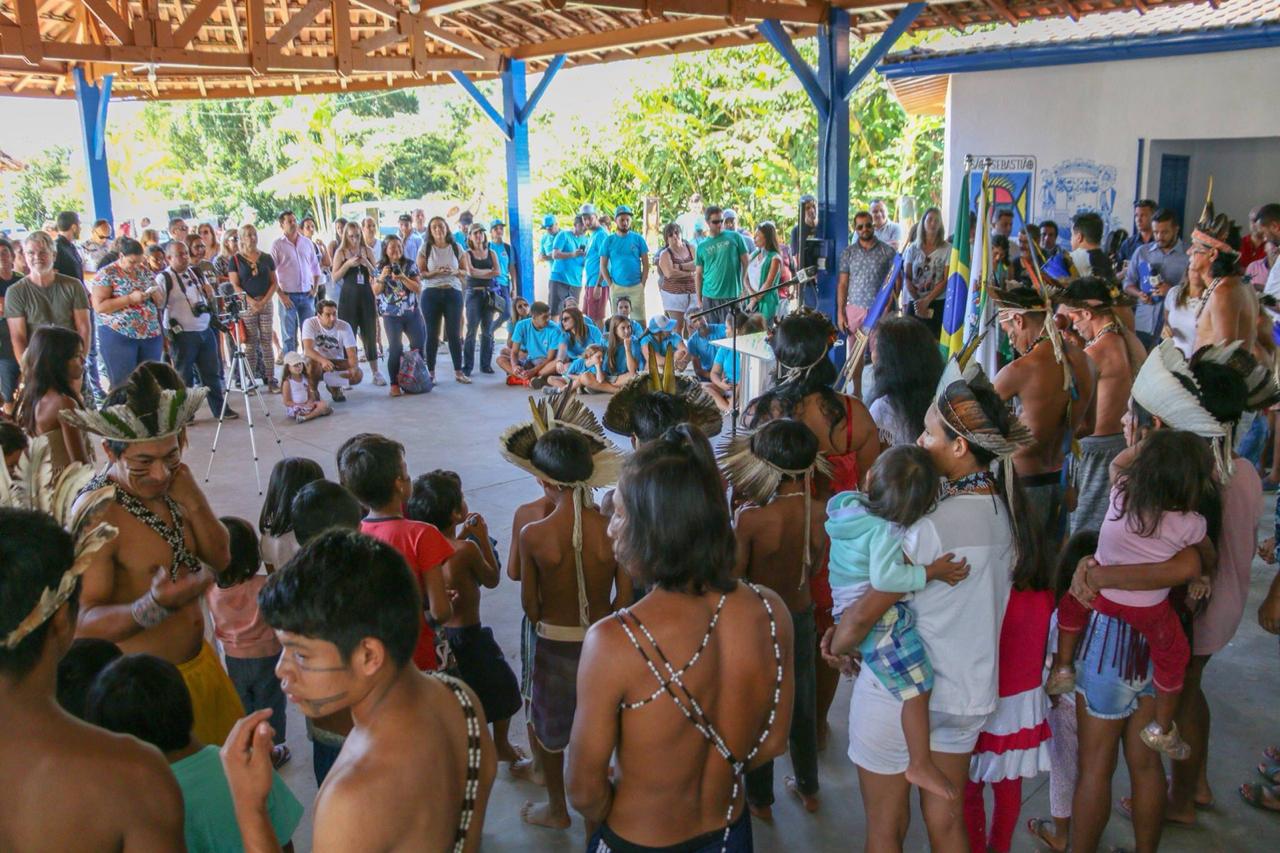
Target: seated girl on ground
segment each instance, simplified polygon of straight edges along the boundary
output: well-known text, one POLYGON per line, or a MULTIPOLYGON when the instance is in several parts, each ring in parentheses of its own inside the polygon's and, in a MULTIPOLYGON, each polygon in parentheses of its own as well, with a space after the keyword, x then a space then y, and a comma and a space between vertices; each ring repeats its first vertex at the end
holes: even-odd
POLYGON ((307 377, 305 356, 297 352, 290 352, 285 357, 285 373, 282 385, 282 395, 286 410, 286 416, 300 423, 316 418, 332 414, 332 408, 319 398, 318 390, 312 387, 307 377))

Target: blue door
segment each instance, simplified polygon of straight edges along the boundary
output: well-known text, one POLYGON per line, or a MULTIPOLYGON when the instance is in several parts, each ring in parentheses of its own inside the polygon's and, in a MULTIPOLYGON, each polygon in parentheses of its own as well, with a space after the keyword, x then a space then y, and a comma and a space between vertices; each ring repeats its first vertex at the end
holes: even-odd
POLYGON ((1185 155, 1162 154, 1161 158, 1158 194, 1158 205, 1173 211, 1178 220, 1178 224, 1186 231, 1186 200, 1190 157, 1185 155))

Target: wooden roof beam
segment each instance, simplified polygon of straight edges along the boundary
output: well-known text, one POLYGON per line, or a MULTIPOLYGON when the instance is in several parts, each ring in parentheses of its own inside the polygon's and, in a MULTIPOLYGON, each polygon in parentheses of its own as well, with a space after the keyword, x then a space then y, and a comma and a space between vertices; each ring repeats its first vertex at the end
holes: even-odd
POLYGON ((214 12, 221 4, 223 0, 200 0, 173 34, 172 41, 174 47, 186 47, 198 33, 203 26, 208 23, 214 12))
POLYGON ((332 32, 332 44, 337 73, 342 77, 347 77, 351 75, 353 67, 353 59, 351 25, 351 18, 349 0, 332 0, 331 24, 332 32))
POLYGON ((517 47, 509 53, 513 58, 520 59, 542 58, 558 54, 597 53, 611 48, 617 50, 626 47, 638 47, 665 42, 672 39, 681 39, 730 32, 738 28, 721 20, 690 18, 671 21, 664 21, 621 30, 588 35, 583 35, 517 47))
POLYGON ((823 22, 827 15, 825 6, 814 6, 756 0, 572 0, 570 5, 577 7, 611 9, 646 13, 655 16, 673 15, 740 20, 755 20, 775 19, 784 22, 814 24, 823 22))
MULTIPOLYGON (((85 6, 108 32, 123 44, 134 44, 134 32, 128 21, 106 0, 82 0, 85 6)), ((19 0, 20 15, 25 2, 35 5, 34 0, 19 0)))
POLYGON ((318 17, 321 12, 330 7, 330 0, 313 0, 291 17, 278 29, 273 33, 269 40, 271 44, 281 46, 287 45, 318 17))
POLYGON ((436 16, 442 16, 486 5, 495 2, 495 0, 425 0, 421 4, 421 12, 436 16))
MULTIPOLYGON (((428 36, 461 52, 467 53, 490 64, 496 70, 501 58, 499 53, 469 38, 448 31, 423 19, 421 27, 428 36)), ((353 0, 362 3, 366 0, 353 0)))
POLYGON ((265 21, 265 0, 246 0, 248 24, 247 29, 250 64, 254 73, 263 74, 267 72, 270 46, 265 21))
POLYGON ((399 9, 384 0, 350 0, 355 4, 375 13, 381 16, 391 22, 397 22, 400 13, 399 9))
POLYGON ((29 63, 37 64, 44 58, 43 45, 39 24, 38 11, 36 0, 16 0, 16 7, 19 18, 19 38, 22 55, 29 63))

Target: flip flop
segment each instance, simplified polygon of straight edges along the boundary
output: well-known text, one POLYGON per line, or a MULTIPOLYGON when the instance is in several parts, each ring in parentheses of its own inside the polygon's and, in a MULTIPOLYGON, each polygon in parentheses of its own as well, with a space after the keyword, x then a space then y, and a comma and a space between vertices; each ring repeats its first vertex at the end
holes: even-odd
POLYGON ((1274 746, 1274 745, 1266 748, 1263 752, 1264 757, 1273 762, 1280 762, 1280 746, 1274 746))
MULTIPOLYGON (((1127 820, 1132 821, 1133 817, 1132 812, 1132 797, 1120 797, 1115 804, 1115 809, 1116 813, 1127 820)), ((1197 828, 1198 825, 1194 822, 1187 822, 1174 820, 1166 816, 1163 822, 1166 826, 1176 827, 1190 829, 1197 828)))
POLYGON ((1046 827, 1053 828, 1055 823, 1052 819, 1032 818, 1026 824, 1027 829, 1037 841, 1038 843, 1054 853, 1067 853, 1070 849, 1070 845, 1060 848, 1056 847, 1045 837, 1046 827))
POLYGON ((1280 763, 1273 763, 1271 764, 1258 764, 1257 769, 1258 773, 1265 779, 1269 785, 1274 786, 1280 785, 1280 763))
MULTIPOLYGON (((1280 805, 1270 806, 1265 804, 1263 792, 1268 790, 1268 786, 1262 784, 1246 783, 1237 789, 1240 796, 1246 803, 1258 809, 1274 813, 1280 813, 1280 805)), ((1280 792, 1273 790, 1269 793, 1273 801, 1280 801, 1280 792)))
POLYGON ((273 768, 278 769, 291 760, 291 753, 287 745, 282 744, 274 747, 271 752, 271 759, 273 768))

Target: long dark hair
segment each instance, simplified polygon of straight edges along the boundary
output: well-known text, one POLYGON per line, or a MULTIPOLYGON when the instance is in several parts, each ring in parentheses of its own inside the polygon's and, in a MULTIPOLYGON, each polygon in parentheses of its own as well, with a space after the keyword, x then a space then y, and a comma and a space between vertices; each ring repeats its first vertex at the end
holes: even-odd
MULTIPOLYGON (((1009 515, 1015 548, 1012 584, 1019 589, 1047 589, 1046 571, 1047 560, 1043 545, 1044 532, 1029 522, 1030 512, 1023 489, 1015 475, 1011 464, 1001 464, 997 472, 997 495, 1009 515)), ((1007 435, 1014 419, 1011 409, 989 385, 970 386, 973 395, 983 413, 1002 435, 1007 435)), ((971 455, 980 466, 989 470, 997 455, 971 441, 966 441, 971 455)), ((943 419, 942 428, 948 439, 954 441, 959 435, 943 419)))
POLYGON ((625 371, 626 359, 625 354, 627 345, 629 346, 630 339, 624 341, 619 331, 622 326, 630 327, 629 322, 621 315, 614 315, 607 325, 608 330, 606 351, 606 372, 612 372, 613 364, 622 364, 625 371))
POLYGON ((780 252, 777 236, 776 225, 771 221, 766 221, 759 224, 757 228, 762 234, 764 238, 764 250, 776 253, 780 252))
POLYGON ((280 537, 293 529, 292 502, 297 493, 307 484, 324 478, 324 473, 319 463, 309 458, 299 457, 287 457, 276 462, 272 470, 259 521, 259 532, 280 537))
POLYGON ((587 343, 588 333, 588 329, 582 311, 577 308, 562 308, 559 316, 562 317, 567 314, 573 319, 573 325, 572 329, 569 333, 576 343, 583 344, 587 343))
POLYGON ((935 338, 928 326, 916 317, 886 317, 876 326, 873 356, 877 397, 884 397, 897 418, 905 423, 917 437, 924 431, 924 417, 931 403, 944 366, 935 338))
POLYGON ((689 424, 679 424, 651 442, 641 445, 625 464, 615 494, 624 509, 625 522, 614 546, 619 563, 641 582, 668 590, 700 595, 709 591, 731 592, 735 585, 732 575, 735 543, 726 493, 708 439, 689 424))
POLYGON ((1162 514, 1168 512, 1199 512, 1212 524, 1220 515, 1220 491, 1214 477, 1214 463, 1212 453, 1205 439, 1185 431, 1163 429, 1151 432, 1139 447, 1132 462, 1116 482, 1117 499, 1114 519, 1124 518, 1127 530, 1143 537, 1151 537, 1158 531, 1162 514))
POLYGON ((36 409, 41 399, 50 391, 54 391, 75 401, 78 407, 83 407, 82 397, 73 389, 67 370, 67 364, 79 354, 83 354, 83 342, 78 333, 70 329, 56 326, 41 326, 34 331, 24 358, 25 385, 16 410, 16 420, 30 436, 37 436, 36 409))
POLYGON ((829 438, 833 439, 846 417, 845 407, 840 396, 832 389, 838 375, 834 364, 825 355, 836 332, 829 319, 819 312, 803 311, 788 316, 779 323, 774 333, 773 346, 777 360, 775 377, 780 384, 748 404, 748 411, 754 412, 752 428, 776 417, 793 417, 804 398, 817 393, 822 412, 830 425, 829 438), (808 368, 795 376, 784 378, 787 368, 808 368))

